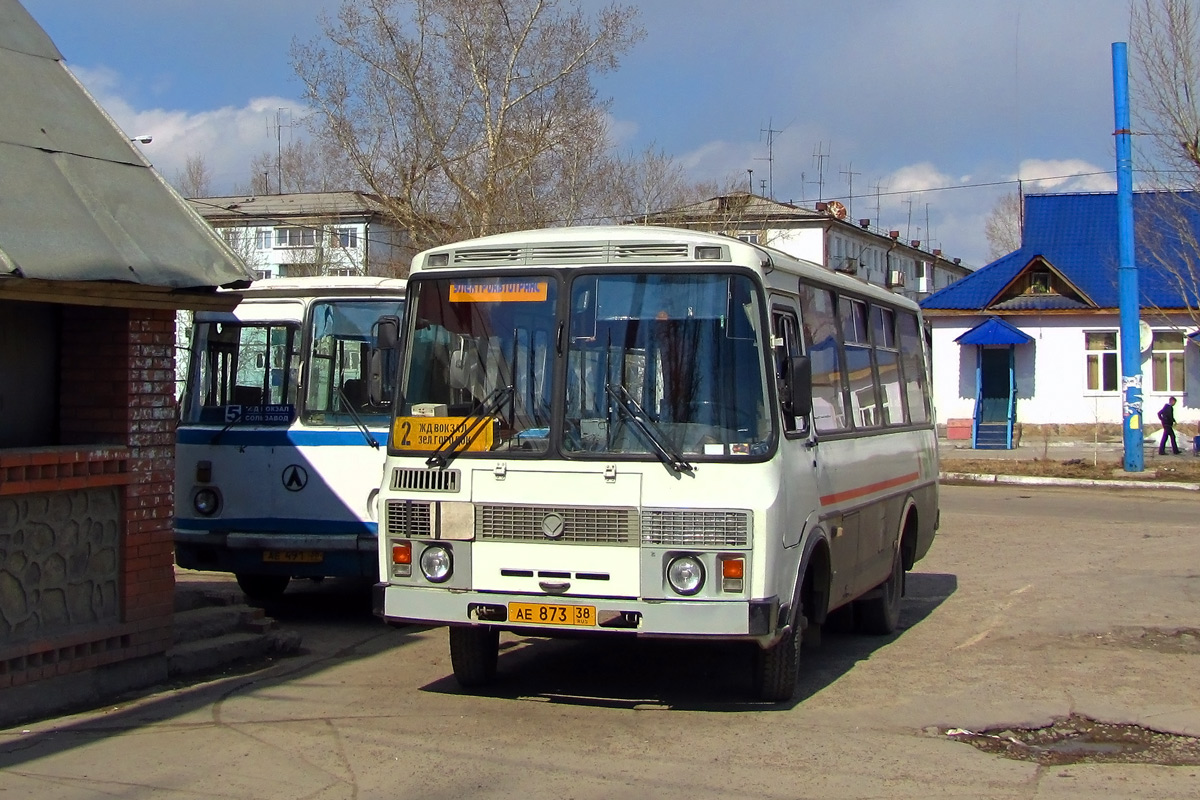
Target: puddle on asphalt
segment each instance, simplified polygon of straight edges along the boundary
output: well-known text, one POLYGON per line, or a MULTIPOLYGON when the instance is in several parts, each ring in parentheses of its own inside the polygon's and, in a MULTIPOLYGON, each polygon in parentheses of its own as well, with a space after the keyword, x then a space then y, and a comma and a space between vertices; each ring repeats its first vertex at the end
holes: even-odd
POLYGON ((1016 760, 1032 761, 1046 766, 1085 763, 1135 763, 1174 766, 1200 766, 1200 738, 1167 733, 1135 725, 1110 723, 1079 716, 1071 716, 1044 727, 1031 729, 1017 728, 992 729, 977 731, 954 728, 941 731, 944 735, 972 745, 981 751, 1016 760))

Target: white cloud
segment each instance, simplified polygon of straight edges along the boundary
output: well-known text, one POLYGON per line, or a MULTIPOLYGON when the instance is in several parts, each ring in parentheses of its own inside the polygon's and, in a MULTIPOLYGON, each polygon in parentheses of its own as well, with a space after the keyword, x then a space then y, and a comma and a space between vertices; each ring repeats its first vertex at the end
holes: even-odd
POLYGON ((1080 159, 1062 159, 1054 160, 1026 159, 1021 162, 1017 176, 1024 184, 1024 192, 1098 192, 1115 190, 1115 176, 1111 171, 1080 159))
POLYGON ((152 144, 137 145, 163 177, 172 182, 184 169, 188 156, 203 156, 215 194, 232 194, 235 188, 250 184, 250 159, 264 152, 274 153, 278 145, 277 130, 284 144, 303 135, 298 123, 306 111, 293 100, 281 97, 262 97, 250 99, 243 107, 230 106, 198 112, 164 109, 136 109, 122 97, 120 76, 108 69, 91 69, 74 67, 72 72, 128 136, 153 136, 152 144), (284 123, 277 129, 275 125, 278 111, 284 123))

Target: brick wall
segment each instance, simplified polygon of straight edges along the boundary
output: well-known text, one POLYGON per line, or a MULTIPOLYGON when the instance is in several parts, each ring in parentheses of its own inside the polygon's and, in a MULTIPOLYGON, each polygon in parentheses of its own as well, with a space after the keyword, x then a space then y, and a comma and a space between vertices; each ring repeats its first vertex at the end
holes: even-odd
POLYGON ((175 311, 63 306, 60 359, 60 448, 44 449, 60 455, 53 460, 39 450, 0 452, 0 492, 11 498, 25 491, 73 491, 96 481, 121 485, 120 622, 106 628, 74 631, 40 640, 0 644, 0 689, 129 659, 164 653, 171 642, 174 586, 172 526, 174 471, 174 381, 175 311))

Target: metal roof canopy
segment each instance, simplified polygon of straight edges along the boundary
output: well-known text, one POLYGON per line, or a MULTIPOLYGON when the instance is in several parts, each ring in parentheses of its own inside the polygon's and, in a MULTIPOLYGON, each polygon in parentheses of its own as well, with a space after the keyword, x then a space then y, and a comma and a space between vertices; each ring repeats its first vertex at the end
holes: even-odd
POLYGON ((1013 345, 1022 344, 1032 341, 1032 337, 1026 334, 1005 321, 996 317, 992 317, 966 332, 954 340, 961 345, 977 345, 981 346, 998 345, 1013 345))
POLYGON ((66 295, 86 288, 88 282, 120 282, 100 290, 115 304, 123 304, 117 294, 141 295, 148 287, 161 303, 165 288, 182 308, 205 303, 194 291, 175 296, 173 290, 210 290, 218 286, 241 286, 254 279, 245 266, 203 219, 167 184, 62 63, 60 52, 17 0, 0 0, 0 105, 8 112, 0 116, 0 298, 46 293, 43 281, 61 282, 66 295))

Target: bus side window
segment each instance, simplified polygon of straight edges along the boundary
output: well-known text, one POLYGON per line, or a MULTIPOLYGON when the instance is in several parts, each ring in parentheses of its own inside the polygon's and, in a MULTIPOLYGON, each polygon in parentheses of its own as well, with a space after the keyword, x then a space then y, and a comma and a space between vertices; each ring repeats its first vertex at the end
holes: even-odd
POLYGON ((776 378, 781 408, 781 416, 785 432, 792 433, 806 431, 806 419, 790 413, 784 401, 787 394, 784 384, 785 368, 789 358, 803 354, 800 340, 798 320, 793 310, 777 307, 772 312, 775 340, 774 353, 776 378))

